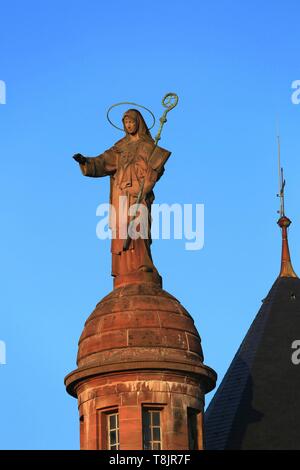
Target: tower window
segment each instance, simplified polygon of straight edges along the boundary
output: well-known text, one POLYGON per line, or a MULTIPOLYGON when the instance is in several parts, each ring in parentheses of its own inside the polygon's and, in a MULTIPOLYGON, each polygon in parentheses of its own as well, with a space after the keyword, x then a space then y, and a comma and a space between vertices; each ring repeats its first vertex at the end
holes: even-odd
POLYGON ((120 448, 119 433, 119 413, 115 412, 114 413, 110 413, 106 415, 107 421, 107 439, 108 449, 111 450, 119 450, 120 448))
POLYGON ((161 450, 162 446, 161 435, 161 410, 149 408, 143 408, 142 418, 143 426, 143 450, 161 450))

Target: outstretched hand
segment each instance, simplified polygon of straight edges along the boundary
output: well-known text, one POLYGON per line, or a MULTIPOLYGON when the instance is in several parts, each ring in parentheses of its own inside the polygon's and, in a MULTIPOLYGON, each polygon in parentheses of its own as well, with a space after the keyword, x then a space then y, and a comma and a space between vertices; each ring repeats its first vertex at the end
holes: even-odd
POLYGON ((73 156, 73 159, 80 164, 85 164, 87 160, 88 159, 81 154, 79 153, 73 156))

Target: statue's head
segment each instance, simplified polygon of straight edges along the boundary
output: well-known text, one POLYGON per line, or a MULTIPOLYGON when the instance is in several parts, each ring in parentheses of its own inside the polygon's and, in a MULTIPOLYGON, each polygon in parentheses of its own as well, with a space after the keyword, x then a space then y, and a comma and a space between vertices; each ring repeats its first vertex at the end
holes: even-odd
POLYGON ((134 109, 130 109, 124 113, 122 120, 124 128, 126 135, 133 135, 138 134, 140 138, 143 137, 151 137, 150 131, 149 131, 144 119, 142 115, 138 110, 134 109))

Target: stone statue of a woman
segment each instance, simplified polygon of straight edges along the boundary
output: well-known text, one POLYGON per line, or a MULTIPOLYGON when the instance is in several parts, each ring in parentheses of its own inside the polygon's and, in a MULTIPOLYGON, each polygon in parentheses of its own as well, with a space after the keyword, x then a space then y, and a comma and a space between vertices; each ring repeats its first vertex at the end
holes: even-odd
POLYGON ((153 277, 159 276, 153 263, 150 249, 151 241, 151 205, 154 200, 153 188, 164 172, 164 165, 169 157, 170 152, 156 145, 140 112, 135 109, 130 109, 124 113, 122 120, 126 136, 120 140, 112 147, 96 157, 86 157, 77 153, 73 158, 79 163, 83 175, 93 177, 110 176, 110 203, 113 207, 115 215, 113 224, 110 216, 110 227, 112 231, 112 241, 111 245, 112 259, 112 274, 115 278, 123 276, 136 278, 140 272, 153 273, 153 277), (139 192, 143 183, 142 199, 138 202, 145 210, 141 211, 141 215, 147 218, 147 233, 140 238, 130 239, 128 244, 124 243, 124 227, 120 224, 126 224, 125 231, 127 236, 127 229, 133 216, 119 213, 124 210, 124 198, 128 208, 137 203, 139 192))

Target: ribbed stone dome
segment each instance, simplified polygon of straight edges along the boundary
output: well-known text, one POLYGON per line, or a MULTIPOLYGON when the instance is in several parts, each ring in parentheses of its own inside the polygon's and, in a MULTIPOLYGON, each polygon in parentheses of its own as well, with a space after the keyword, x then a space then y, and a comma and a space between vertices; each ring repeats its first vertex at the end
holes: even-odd
POLYGON ((206 391, 212 390, 215 383, 215 372, 203 364, 203 356, 200 337, 194 325, 193 319, 179 301, 156 284, 152 283, 142 283, 140 284, 131 284, 115 289, 98 303, 95 309, 86 321, 84 329, 80 338, 77 361, 78 369, 70 374, 66 379, 66 384, 70 393, 74 395, 73 386, 79 381, 90 376, 127 370, 142 369, 162 369, 182 371, 196 375, 201 375, 204 380, 206 391))

